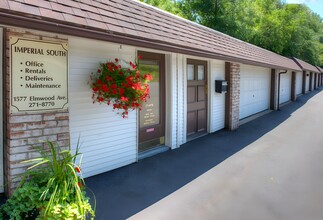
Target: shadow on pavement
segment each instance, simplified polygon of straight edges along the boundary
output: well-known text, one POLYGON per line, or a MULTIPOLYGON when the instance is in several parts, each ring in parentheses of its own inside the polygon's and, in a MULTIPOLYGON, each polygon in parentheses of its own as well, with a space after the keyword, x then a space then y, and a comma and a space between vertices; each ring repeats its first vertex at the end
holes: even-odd
MULTIPOLYGON (((322 90, 317 90, 308 94, 298 97, 297 101, 281 107, 281 111, 275 111, 240 126, 238 130, 232 132, 223 130, 219 131, 189 142, 183 145, 178 149, 168 151, 127 166, 108 172, 85 179, 88 186, 94 193, 96 197, 97 207, 97 220, 116 219, 125 219, 137 213, 165 197, 196 178, 242 149, 262 136, 273 129, 288 118, 295 111, 303 105, 312 97, 322 90)), ((0 205, 5 202, 5 198, 0 195, 0 205)))
POLYGON ((120 219, 125 219, 135 214, 165 197, 196 178, 242 149, 276 127, 288 118, 295 111, 302 106, 312 97, 322 90, 315 90, 314 92, 298 97, 298 101, 283 106, 280 111, 274 111, 252 121, 240 126, 238 130, 232 132, 223 130, 205 136, 182 145, 179 149, 171 150, 118 169, 86 179, 87 186, 95 192, 97 203, 97 220, 111 219, 115 220, 120 219))

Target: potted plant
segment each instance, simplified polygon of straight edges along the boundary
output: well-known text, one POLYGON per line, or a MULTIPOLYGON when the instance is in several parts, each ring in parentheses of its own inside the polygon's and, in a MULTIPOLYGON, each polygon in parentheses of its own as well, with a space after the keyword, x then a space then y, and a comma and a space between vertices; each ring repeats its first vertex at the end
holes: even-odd
POLYGON ((76 158, 80 155, 78 146, 75 154, 72 154, 71 149, 63 150, 53 142, 46 142, 47 150, 43 147, 35 147, 40 154, 40 157, 24 162, 32 164, 24 175, 18 187, 13 194, 0 209, 0 219, 62 219, 85 219, 89 217, 94 220, 95 213, 89 202, 89 198, 86 196, 84 179, 81 176, 81 171, 80 164, 76 165, 76 158))
POLYGON ((112 104, 114 109, 119 109, 123 118, 127 117, 130 110, 141 109, 143 104, 149 97, 149 85, 148 83, 152 80, 152 76, 148 73, 142 74, 138 68, 140 57, 138 57, 138 61, 135 62, 137 63, 129 62, 130 63, 124 62, 126 66, 122 66, 120 61, 117 57, 114 62, 109 61, 105 63, 101 63, 98 68, 96 72, 91 74, 90 81, 90 86, 91 86, 93 95, 92 96, 93 102, 105 103, 108 105, 112 104))

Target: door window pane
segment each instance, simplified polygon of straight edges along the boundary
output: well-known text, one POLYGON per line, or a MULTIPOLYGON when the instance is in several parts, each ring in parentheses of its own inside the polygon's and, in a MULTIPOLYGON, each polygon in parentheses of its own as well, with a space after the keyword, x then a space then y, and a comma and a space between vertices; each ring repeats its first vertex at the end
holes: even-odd
POLYGON ((140 128, 148 127, 151 126, 156 125, 160 123, 160 94, 159 73, 159 69, 160 69, 158 61, 151 61, 141 60, 139 68, 142 74, 146 73, 150 73, 152 75, 153 79, 149 84, 150 88, 150 98, 144 103, 141 111, 140 112, 140 128))
POLYGON ((204 67, 204 65, 198 65, 198 80, 205 80, 204 67))
POLYGON ((187 67, 187 80, 195 80, 194 73, 194 65, 192 64, 188 64, 187 67))

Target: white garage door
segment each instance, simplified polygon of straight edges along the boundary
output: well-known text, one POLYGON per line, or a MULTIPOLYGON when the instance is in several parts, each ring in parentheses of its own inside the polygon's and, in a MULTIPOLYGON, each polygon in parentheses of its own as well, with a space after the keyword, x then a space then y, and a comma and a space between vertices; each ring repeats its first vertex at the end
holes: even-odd
POLYGON ((70 123, 70 132, 72 149, 74 149, 80 137, 81 147, 80 152, 83 153, 82 169, 84 177, 92 176, 104 172, 135 162, 137 159, 137 125, 136 112, 133 111, 129 113, 129 118, 125 119, 113 112, 112 107, 103 104, 101 105, 97 103, 93 104, 91 97, 91 90, 87 83, 91 72, 96 71, 100 62, 107 61, 107 59, 113 60, 116 58, 127 60, 134 60, 135 50, 131 47, 122 46, 122 48, 118 45, 97 41, 77 38, 69 38, 69 56, 70 60, 69 77, 70 123))
POLYGON ((289 71, 285 74, 281 74, 280 83, 280 97, 279 104, 287 102, 291 100, 291 72, 289 71))
POLYGON ((241 79, 240 84, 240 119, 242 119, 249 116, 260 112, 269 109, 270 105, 270 91, 271 87, 270 84, 270 75, 271 70, 267 68, 256 67, 247 65, 241 65, 240 74, 241 79))
POLYGON ((302 72, 297 72, 296 75, 296 95, 298 95, 302 93, 302 88, 303 76, 302 72))

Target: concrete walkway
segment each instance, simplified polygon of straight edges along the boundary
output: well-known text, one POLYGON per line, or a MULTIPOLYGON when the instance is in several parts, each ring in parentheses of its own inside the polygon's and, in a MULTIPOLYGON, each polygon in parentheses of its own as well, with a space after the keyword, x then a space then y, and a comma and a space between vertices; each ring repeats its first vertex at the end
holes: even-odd
MULTIPOLYGON (((168 219, 185 220, 189 219, 252 220, 323 220, 323 91, 313 97, 303 106, 291 114, 289 118, 260 138, 243 149, 165 198, 133 216, 129 219, 168 219)), ((281 112, 271 113, 273 115, 282 114, 296 104, 292 103, 288 106, 283 107, 281 112)), ((254 129, 258 127, 258 123, 253 123, 254 129)), ((306 101, 304 96, 301 101, 306 101)), ((248 135, 252 135, 252 129, 248 135)), ((264 117, 270 119, 269 115, 264 117)))

